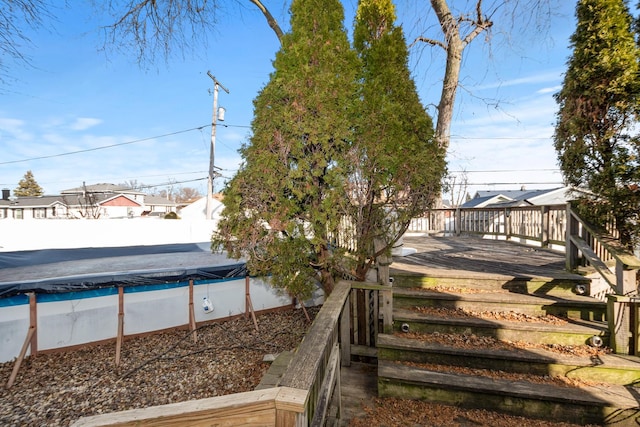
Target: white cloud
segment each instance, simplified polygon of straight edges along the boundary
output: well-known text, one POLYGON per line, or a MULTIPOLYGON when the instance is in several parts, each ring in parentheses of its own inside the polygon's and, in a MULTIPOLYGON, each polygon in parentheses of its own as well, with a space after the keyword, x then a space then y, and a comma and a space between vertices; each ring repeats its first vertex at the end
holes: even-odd
POLYGON ((23 120, 8 118, 0 118, 0 141, 9 140, 26 140, 30 139, 31 134, 26 130, 26 122, 23 120))
POLYGON ((86 130, 102 123, 102 119, 92 118, 78 117, 69 127, 71 130, 80 131, 86 130))
POLYGON ((475 89, 487 89, 500 88, 524 85, 544 83, 553 83, 559 81, 562 76, 562 71, 558 70, 550 71, 543 73, 538 73, 527 76, 516 78, 510 80, 500 81, 489 83, 475 87, 475 89))
POLYGON ((561 88, 563 86, 559 85, 557 85, 555 86, 543 88, 537 91, 536 93, 539 94, 544 94, 553 93, 551 94, 558 92, 561 88))

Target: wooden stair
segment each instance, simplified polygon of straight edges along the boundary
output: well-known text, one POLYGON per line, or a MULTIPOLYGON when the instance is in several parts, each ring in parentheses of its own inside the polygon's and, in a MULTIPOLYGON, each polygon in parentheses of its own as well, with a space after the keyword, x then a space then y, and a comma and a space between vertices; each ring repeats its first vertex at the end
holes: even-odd
POLYGON ((451 275, 440 277, 413 274, 403 275, 395 274, 394 279, 394 333, 378 335, 378 396, 418 399, 464 407, 488 409, 527 417, 584 424, 635 426, 640 422, 640 390, 634 387, 640 380, 640 358, 607 354, 605 348, 571 354, 572 349, 595 343, 606 347, 609 339, 606 317, 606 304, 575 292, 588 289, 588 282, 549 278, 505 277, 484 275, 478 281, 471 277, 456 278, 451 275), (536 317, 554 315, 558 321, 543 322, 536 317))

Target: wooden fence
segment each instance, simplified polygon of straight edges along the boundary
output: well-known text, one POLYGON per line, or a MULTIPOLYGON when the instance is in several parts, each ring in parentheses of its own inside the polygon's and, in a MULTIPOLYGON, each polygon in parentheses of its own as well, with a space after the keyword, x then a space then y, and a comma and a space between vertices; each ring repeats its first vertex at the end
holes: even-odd
POLYGON ((340 281, 326 300, 296 352, 278 387, 230 395, 88 417, 79 420, 71 426, 202 426, 214 424, 218 426, 265 426, 294 427, 323 426, 329 416, 340 417, 340 365, 350 365, 352 355, 375 356, 375 338, 378 332, 391 331, 391 305, 392 289, 388 286, 344 281, 340 281), (364 310, 367 321, 359 322, 358 310, 364 310))

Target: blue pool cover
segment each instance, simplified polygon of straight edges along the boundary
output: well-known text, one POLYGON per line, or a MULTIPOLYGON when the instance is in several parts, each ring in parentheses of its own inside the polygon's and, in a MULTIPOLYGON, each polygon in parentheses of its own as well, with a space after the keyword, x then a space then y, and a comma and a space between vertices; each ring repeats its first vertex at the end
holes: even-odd
POLYGON ((224 254, 213 254, 208 243, 181 244, 101 248, 51 249, 9 252, 0 252, 0 298, 32 292, 39 293, 55 293, 79 291, 109 287, 146 285, 179 282, 190 280, 212 280, 244 277, 247 273, 244 261, 230 259, 224 254))

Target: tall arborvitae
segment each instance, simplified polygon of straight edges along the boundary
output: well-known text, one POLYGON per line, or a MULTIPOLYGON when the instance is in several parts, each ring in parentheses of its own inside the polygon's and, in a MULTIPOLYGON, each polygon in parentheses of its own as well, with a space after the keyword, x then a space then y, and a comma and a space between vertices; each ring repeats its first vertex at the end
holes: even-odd
POLYGON ((571 39, 573 53, 568 62, 568 67, 561 90, 556 96, 559 108, 554 139, 559 161, 566 183, 583 191, 579 200, 582 214, 600 225, 613 215, 623 244, 632 247, 634 239, 640 238, 640 224, 639 217, 640 193, 637 188, 640 181, 640 147, 637 134, 637 121, 639 86, 639 52, 632 30, 632 18, 624 0, 579 0, 577 7, 577 28, 571 39))
POLYGON ((440 195, 441 183, 445 171, 444 148, 439 148, 435 140, 432 120, 422 105, 408 67, 408 51, 402 29, 394 25, 395 9, 390 0, 360 0, 355 21, 354 44, 362 64, 360 78, 360 104, 357 111, 355 143, 351 152, 352 157, 350 175, 354 210, 353 215, 358 232, 359 250, 356 272, 357 277, 363 280, 367 267, 367 261, 387 252, 406 230, 411 219, 422 215, 440 195))
POLYGON ((243 163, 238 173, 229 183, 225 191, 223 218, 213 239, 213 247, 226 249, 232 257, 246 257, 250 274, 270 276, 273 284, 286 290, 294 296, 308 296, 318 278, 328 293, 333 288, 335 268, 341 259, 339 251, 330 250, 329 236, 345 212, 343 159, 349 145, 351 130, 348 113, 355 97, 356 55, 350 47, 343 23, 343 8, 339 0, 294 0, 291 6, 291 32, 281 37, 282 46, 276 57, 270 80, 255 100, 251 142, 241 149, 243 163))
POLYGON ((43 190, 41 186, 37 183, 31 170, 30 170, 25 173, 24 178, 19 181, 18 185, 14 191, 14 195, 19 197, 32 196, 39 196, 43 195, 43 190))

